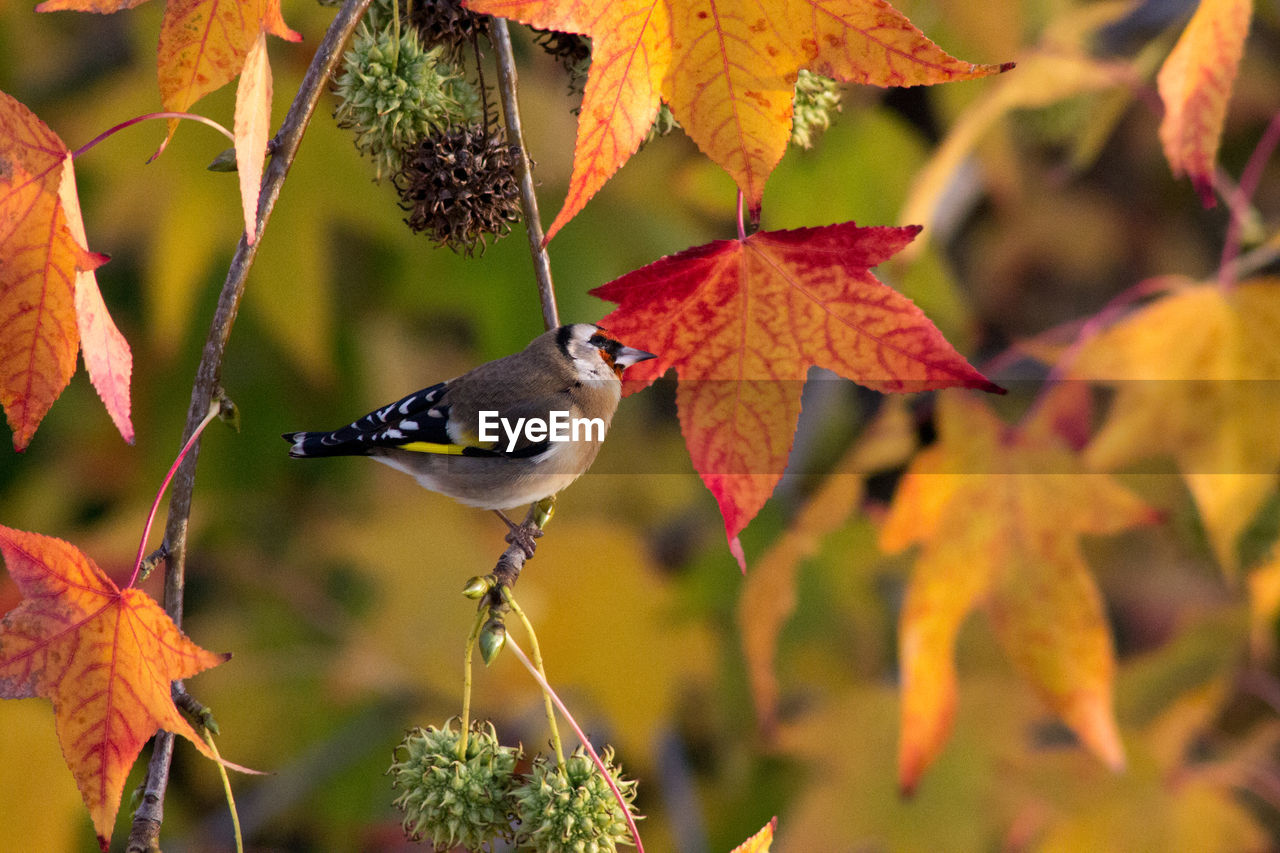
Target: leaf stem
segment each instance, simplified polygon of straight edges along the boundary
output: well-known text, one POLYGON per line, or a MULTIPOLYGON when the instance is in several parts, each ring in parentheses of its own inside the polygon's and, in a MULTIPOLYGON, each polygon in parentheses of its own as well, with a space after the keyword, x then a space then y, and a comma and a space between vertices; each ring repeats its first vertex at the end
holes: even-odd
POLYGON ((746 235, 744 221, 744 198, 742 190, 738 188, 737 193, 736 210, 738 241, 746 241, 746 235))
MULTIPOLYGON (((322 40, 277 135, 275 152, 264 173, 257 218, 258 239, 250 246, 242 234, 227 274, 196 373, 183 440, 184 445, 192 440, 218 389, 225 350, 252 263, 262 242, 261 236, 273 210, 304 133, 329 80, 340 63, 344 46, 372 0, 346 0, 322 40)), ((185 584, 186 537, 200 446, 198 439, 187 453, 174 476, 164 541, 170 555, 166 565, 164 609, 176 625, 181 627, 185 584)), ((135 813, 127 848, 130 853, 157 850, 172 753, 173 734, 161 731, 157 734, 142 804, 135 813)))
POLYGON ((140 541, 134 567, 127 587, 133 587, 140 573, 145 553, 146 545, 161 500, 181 463, 205 428, 219 415, 222 409, 221 397, 215 397, 210 404, 208 413, 198 425, 193 433, 183 446, 164 478, 154 500, 144 526, 144 530, 140 541))
POLYGON ((461 731, 457 756, 459 761, 465 761, 469 735, 470 715, 470 706, 472 691, 472 662, 474 649, 480 632, 488 617, 490 611, 483 604, 478 608, 477 617, 469 636, 465 647, 464 659, 463 694, 461 717, 461 731))
MULTIPOLYGON (((541 683, 546 684, 546 674, 535 631, 532 624, 515 600, 508 588, 503 587, 502 592, 504 601, 521 622, 529 638, 533 663, 541 677, 541 683)), ((544 687, 543 695, 544 705, 553 746, 559 767, 564 765, 563 749, 550 694, 544 687)))
POLYGON ((518 149, 519 184, 521 203, 541 306, 544 326, 548 331, 560 325, 548 253, 539 214, 529 158, 524 142, 517 98, 518 80, 508 26, 505 19, 494 17, 490 23, 491 37, 497 57, 499 90, 508 142, 518 149))
POLYGON ((1276 113, 1271 120, 1243 169, 1236 192, 1224 195, 1231 213, 1224 242, 1219 271, 1219 286, 1224 289, 1233 288, 1240 274, 1239 259, 1243 226, 1250 213, 1249 208, 1259 185, 1266 165, 1280 142, 1280 113, 1276 113))
POLYGON ((149 119, 188 119, 204 124, 218 131, 228 138, 234 146, 235 139, 233 133, 214 120, 201 115, 187 112, 163 111, 150 113, 138 116, 121 123, 103 132, 72 152, 73 159, 78 158, 104 140, 118 132, 133 125, 149 119))
POLYGON ((239 816, 226 768, 223 764, 211 731, 206 727, 202 727, 203 738, 218 762, 216 762, 221 779, 232 822, 236 853, 244 853, 242 831, 239 816))
POLYGON ((534 665, 515 641, 508 636, 507 644, 543 690, 545 696, 549 696, 570 725, 581 743, 603 776, 620 805, 636 848, 637 853, 644 853, 644 847, 633 815, 625 800, 595 749, 566 706, 541 672, 534 665))

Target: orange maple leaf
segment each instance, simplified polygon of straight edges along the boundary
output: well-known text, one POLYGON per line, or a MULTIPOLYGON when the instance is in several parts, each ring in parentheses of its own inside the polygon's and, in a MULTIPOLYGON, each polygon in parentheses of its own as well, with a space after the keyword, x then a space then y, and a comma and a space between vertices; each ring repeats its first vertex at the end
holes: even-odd
POLYGON ((909 582, 899 629, 902 698, 898 778, 904 790, 913 790, 924 770, 940 752, 949 736, 956 703, 955 638, 965 617, 978 606, 985 610, 1008 657, 1088 748, 1114 769, 1123 766, 1124 758, 1111 707, 1114 660, 1100 595, 1079 551, 1079 536, 1109 534, 1158 519, 1157 513, 1107 475, 1088 474, 1078 457, 1053 431, 1059 417, 1053 396, 1024 427, 1008 428, 982 402, 960 395, 942 394, 938 406, 939 443, 917 455, 898 489, 880 535, 885 552, 898 552, 917 542, 923 545, 909 582))
MULTIPOLYGON (((281 16, 279 0, 171 0, 166 4, 158 51, 158 72, 162 103, 168 111, 185 111, 200 98, 218 89, 240 74, 261 32, 265 31, 289 41, 301 41, 301 35, 286 26, 281 16)), ((169 133, 171 138, 177 122, 171 119, 169 133)), ((261 59, 265 62, 265 46, 261 59)))
MULTIPOLYGON (((110 316, 97 283, 94 266, 77 269, 74 283, 76 320, 86 367, 90 379, 122 437, 131 444, 134 439, 134 431, 130 416, 131 408, 130 384, 132 372, 132 354, 128 343, 110 316)), ((80 248, 88 245, 77 193, 72 155, 67 154, 64 160, 58 196, 66 217, 68 230, 80 248)))
POLYGON ((734 178, 754 213, 759 209, 766 178, 781 159, 790 136, 795 82, 802 68, 842 81, 883 86, 907 86, 981 77, 1012 66, 976 65, 949 56, 884 0, 773 0, 769 3, 698 0, 621 0, 605 3, 570 0, 466 0, 472 10, 517 20, 535 27, 585 34, 592 38, 593 58, 583 98, 568 199, 547 232, 548 240, 570 220, 639 147, 664 101, 698 147, 734 178))
POLYGON ((913 302, 877 280, 869 270, 894 255, 916 235, 919 227, 860 227, 848 222, 827 227, 756 233, 743 240, 718 241, 662 259, 591 291, 595 295, 620 304, 600 324, 629 343, 659 355, 628 370, 629 392, 646 386, 674 366, 680 379, 677 400, 682 430, 696 469, 719 503, 731 547, 740 564, 745 563, 737 536, 770 496, 786 464, 800 411, 801 388, 809 367, 822 366, 878 391, 912 391, 958 386, 1000 391, 962 358, 913 302))
POLYGON ((25 449, 38 425, 72 377, 82 338, 92 379, 126 440, 133 439, 128 417, 128 348, 107 314, 92 271, 107 259, 86 249, 69 150, 52 130, 21 103, 0 91, 0 207, 0 397, 18 449, 25 449))
POLYGON ((1241 60, 1252 13, 1252 0, 1200 0, 1199 6, 1157 75, 1157 87, 1166 109, 1158 133, 1173 173, 1190 177, 1205 207, 1214 207, 1213 174, 1228 103, 1241 60))
POLYGON ((238 83, 235 112, 235 150, 247 244, 252 245, 256 240, 256 221, 270 125, 273 81, 267 54, 266 27, 259 32, 249 51, 238 83))
POLYGON ((208 758, 217 759, 175 707, 170 694, 170 682, 192 676, 229 658, 203 650, 180 632, 155 601, 136 588, 122 590, 91 560, 66 541, 0 526, 0 549, 9 572, 23 595, 23 602, 0 621, 0 698, 48 697, 52 702, 62 751, 93 820, 102 849, 106 851, 126 777, 143 744, 160 728, 185 736, 208 758))
POLYGON ((1231 290, 1174 279, 1178 289, 1137 311, 1086 343, 1070 369, 1072 376, 1115 386, 1117 393, 1106 421, 1086 451, 1089 464, 1101 470, 1111 470, 1157 453, 1174 457, 1195 501, 1217 559, 1229 576, 1237 569, 1236 541, 1275 487, 1280 461, 1280 396, 1275 390, 1280 374, 1280 278, 1244 283, 1231 290))

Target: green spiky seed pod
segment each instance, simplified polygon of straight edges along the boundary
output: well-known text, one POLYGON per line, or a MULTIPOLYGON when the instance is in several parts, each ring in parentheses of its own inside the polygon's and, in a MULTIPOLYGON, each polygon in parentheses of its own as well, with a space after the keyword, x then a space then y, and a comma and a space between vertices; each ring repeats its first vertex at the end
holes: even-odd
MULTIPOLYGON (((604 777, 584 750, 580 747, 560 766, 542 757, 535 760, 531 771, 513 793, 520 825, 516 833, 517 849, 535 850, 541 853, 614 853, 619 844, 631 845, 632 841, 622 808, 615 798, 604 777)), ((613 766, 613 750, 606 748, 601 758, 631 811, 636 782, 622 780, 620 771, 613 766)))
POLYGON ((791 137, 793 143, 805 149, 811 148, 817 137, 831 125, 833 111, 839 111, 841 93, 835 80, 801 69, 797 78, 794 100, 794 113, 791 137))
POLYGON ((521 216, 519 189, 516 173, 518 150, 501 137, 479 126, 455 127, 423 139, 405 155, 394 181, 401 197, 401 207, 408 212, 406 222, 412 230, 425 234, 460 253, 472 255, 478 246, 483 251, 486 235, 504 236, 521 216))
POLYGON ((334 114, 340 127, 354 129, 356 147, 374 160, 378 182, 400 164, 401 152, 428 135, 452 124, 466 124, 480 119, 480 98, 474 87, 443 61, 441 49, 425 50, 413 29, 406 29, 397 40, 393 27, 376 30, 362 24, 344 58, 344 68, 334 87, 340 102, 334 114))
POLYGON ((655 139, 665 136, 681 126, 674 116, 666 102, 662 101, 659 110, 642 144, 647 144, 655 139))
POLYGON ((442 729, 432 727, 411 730, 395 751, 389 773, 393 778, 393 786, 404 790, 393 802, 404 813, 403 828, 407 836, 414 840, 428 837, 436 849, 443 850, 459 846, 475 851, 498 837, 511 837, 513 771, 522 751, 518 748, 500 746, 491 723, 473 724, 468 739, 465 761, 457 759, 460 735, 451 721, 442 729))

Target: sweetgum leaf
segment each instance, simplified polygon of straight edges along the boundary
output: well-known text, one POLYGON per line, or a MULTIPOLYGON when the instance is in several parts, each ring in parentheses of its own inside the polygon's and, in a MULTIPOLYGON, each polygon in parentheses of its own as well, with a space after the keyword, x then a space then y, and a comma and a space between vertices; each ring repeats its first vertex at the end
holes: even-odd
POLYGON ((171 701, 170 684, 221 663, 230 656, 210 653, 189 640, 150 597, 136 588, 121 590, 96 564, 71 544, 51 537, 0 527, 0 551, 24 601, 0 621, 0 698, 46 697, 52 701, 62 751, 91 815, 103 851, 107 849, 126 777, 143 744, 160 728, 190 739, 205 756, 217 760, 171 701))
POLYGON ((14 434, 15 449, 24 450, 46 413, 71 379, 84 334, 85 356, 92 380, 126 440, 133 439, 129 420, 129 349, 107 314, 92 271, 107 259, 84 248, 84 229, 76 196, 70 153, 58 136, 20 102, 0 92, 0 226, 0 400, 14 434))
MULTIPOLYGON (((264 31, 290 41, 299 41, 301 36, 287 27, 281 17, 279 0, 249 0, 245 2, 230 0, 171 0, 166 6, 161 29, 158 51, 158 76, 162 102, 167 110, 183 112, 202 97, 220 88, 240 74, 260 33, 264 31)), ((178 120, 169 120, 169 138, 173 133, 178 120)))
POLYGON ((824 367, 879 391, 914 391, 960 386, 1000 391, 961 357, 913 302, 877 280, 869 269, 891 257, 914 237, 919 227, 861 227, 846 223, 824 227, 757 233, 743 240, 719 241, 669 256, 592 291, 594 295, 620 304, 600 324, 626 342, 658 355, 627 370, 629 391, 644 387, 674 366, 681 382, 676 394, 682 430, 696 469, 719 503, 730 545, 741 565, 745 563, 736 537, 770 496, 784 469, 799 416, 801 387, 810 366, 824 367))
POLYGON ((1241 60, 1252 14, 1252 0, 1200 0, 1197 10, 1157 75, 1157 86, 1166 110, 1158 132, 1174 175, 1188 175, 1206 207, 1216 204, 1212 185, 1214 170, 1228 103, 1241 60))
POLYGON ((1070 371, 1074 377, 1113 386, 1118 392, 1104 424, 1086 450, 1089 465, 1110 471, 1154 454, 1169 454, 1175 459, 1195 501, 1214 552, 1225 573, 1232 577, 1238 569, 1236 541, 1276 486, 1276 473, 1280 466, 1280 395, 1275 391, 1280 372, 1280 278, 1246 282, 1228 291, 1213 284, 1196 284, 1184 279, 1177 290, 1139 309, 1086 343, 1070 371))
POLYGON ((733 177, 753 211, 759 211, 765 179, 781 159, 790 137, 795 83, 801 68, 841 81, 882 86, 910 86, 982 77, 1012 66, 976 65, 949 56, 884 0, 768 0, 764 2, 692 0, 622 0, 606 3, 569 0, 467 0, 472 11, 511 18, 538 28, 584 34, 592 37, 592 62, 583 100, 568 199, 547 232, 548 240, 569 221, 640 146, 663 102, 701 150, 733 177))
POLYGON ((938 403, 940 442, 917 456, 899 487, 881 533, 881 547, 893 553, 918 542, 922 547, 909 583, 899 629, 902 681, 899 782, 911 791, 948 740, 956 706, 955 638, 963 622, 975 608, 986 611, 998 639, 1015 666, 1093 753, 1114 769, 1124 766, 1124 756, 1111 708, 1115 662, 1100 596, 1080 552, 1079 537, 1115 533, 1159 518, 1153 510, 1108 476, 1088 474, 1077 454, 1058 436, 1059 406, 1043 405, 1028 424, 1009 428, 976 399, 945 393, 938 403))

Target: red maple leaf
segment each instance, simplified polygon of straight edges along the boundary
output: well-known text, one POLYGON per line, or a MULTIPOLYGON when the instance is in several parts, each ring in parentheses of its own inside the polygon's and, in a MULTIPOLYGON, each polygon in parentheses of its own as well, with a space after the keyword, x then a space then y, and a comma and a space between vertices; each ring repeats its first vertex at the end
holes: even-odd
POLYGON ((912 301, 876 279, 869 270, 894 255, 920 231, 919 227, 862 227, 845 223, 825 227, 758 233, 741 240, 719 241, 669 256, 593 290, 593 294, 620 304, 600 324, 628 343, 659 355, 628 370, 630 392, 646 386, 674 366, 680 379, 677 401, 682 430, 696 469, 718 501, 732 550, 744 562, 737 536, 770 496, 785 467, 800 411, 800 388, 810 366, 820 366, 879 391, 914 391, 961 386, 1001 391, 964 360, 912 301))

